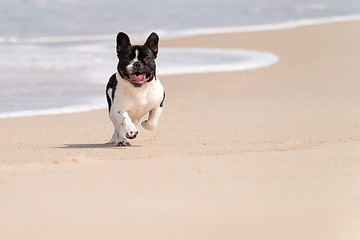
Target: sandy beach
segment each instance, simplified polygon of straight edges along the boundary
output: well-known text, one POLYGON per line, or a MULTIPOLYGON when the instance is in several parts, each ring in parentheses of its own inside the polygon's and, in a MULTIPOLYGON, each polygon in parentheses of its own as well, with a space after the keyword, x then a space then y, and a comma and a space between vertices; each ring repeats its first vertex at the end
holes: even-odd
POLYGON ((135 239, 208 239, 295 240, 299 239, 354 240, 360 239, 360 66, 360 20, 302 27, 292 29, 257 32, 204 35, 161 41, 160 47, 188 47, 245 49, 271 52, 279 56, 280 61, 271 67, 248 71, 164 76, 161 80, 166 90, 165 108, 157 129, 149 132, 139 127, 139 136, 131 142, 134 146, 123 148, 105 144, 114 132, 106 109, 74 114, 70 114, 0 119, 1 138, 0 151, 0 239, 135 239))

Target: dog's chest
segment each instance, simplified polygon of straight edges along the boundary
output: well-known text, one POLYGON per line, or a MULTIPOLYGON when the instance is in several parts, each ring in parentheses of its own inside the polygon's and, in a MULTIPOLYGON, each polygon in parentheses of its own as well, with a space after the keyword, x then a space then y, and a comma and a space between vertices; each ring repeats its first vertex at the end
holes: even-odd
POLYGON ((155 103, 156 96, 152 90, 147 91, 142 89, 140 91, 132 92, 129 94, 125 101, 125 105, 127 105, 127 111, 128 111, 130 115, 131 113, 137 115, 148 111, 152 108, 154 107, 155 103))
POLYGON ((141 88, 128 87, 123 85, 117 89, 115 96, 115 100, 116 104, 120 104, 120 108, 125 111, 127 111, 131 119, 135 121, 143 116, 152 109, 159 105, 162 99, 163 92, 161 84, 158 86, 155 81, 148 85, 141 88))

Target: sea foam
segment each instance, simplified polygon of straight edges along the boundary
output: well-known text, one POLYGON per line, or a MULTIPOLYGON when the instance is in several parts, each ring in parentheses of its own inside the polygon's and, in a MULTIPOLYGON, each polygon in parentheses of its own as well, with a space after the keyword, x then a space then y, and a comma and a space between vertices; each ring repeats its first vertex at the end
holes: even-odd
MULTIPOLYGON (((18 48, 22 50, 16 53, 4 55, 0 69, 7 77, 2 80, 4 88, 0 91, 0 110, 0 118, 68 113, 93 110, 106 107, 104 88, 109 77, 116 69, 116 62, 115 51, 106 44, 100 43, 73 47, 63 47, 51 48, 39 44, 35 47, 26 45, 18 48), (19 101, 19 94, 22 96, 23 101, 19 101), (9 94, 9 90, 13 90, 14 94, 9 94), (23 93, 16 94, 16 90, 23 93)), ((271 66, 280 59, 273 53, 234 49, 211 49, 189 48, 161 48, 157 62, 157 72, 159 76, 179 74, 232 71, 239 71, 271 66)))
POLYGON ((254 69, 263 67, 267 67, 277 62, 280 59, 274 53, 255 51, 236 49, 220 49, 198 48, 163 48, 161 51, 162 56, 158 60, 158 71, 159 75, 185 74, 192 73, 220 72, 231 71, 240 71, 254 69))

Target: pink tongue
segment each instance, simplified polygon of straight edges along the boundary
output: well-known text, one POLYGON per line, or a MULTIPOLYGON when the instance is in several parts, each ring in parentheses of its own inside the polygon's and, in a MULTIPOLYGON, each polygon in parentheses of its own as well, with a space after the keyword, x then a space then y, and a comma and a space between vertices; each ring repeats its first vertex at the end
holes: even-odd
POLYGON ((130 81, 132 81, 138 83, 142 83, 146 81, 146 79, 144 75, 140 75, 136 76, 135 74, 131 74, 130 77, 130 81))

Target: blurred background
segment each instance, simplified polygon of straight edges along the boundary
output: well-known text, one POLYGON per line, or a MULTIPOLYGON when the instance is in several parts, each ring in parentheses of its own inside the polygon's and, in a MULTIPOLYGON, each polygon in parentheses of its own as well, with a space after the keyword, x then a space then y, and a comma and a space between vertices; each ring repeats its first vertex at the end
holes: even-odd
POLYGON ((225 27, 275 23, 304 18, 319 18, 337 15, 346 15, 358 13, 360 9, 360 4, 358 0, 295 0, 291 1, 281 0, 187 0, 180 1, 174 0, 16 0, 12 1, 0 0, 0 8, 1 36, 47 36, 115 34, 118 30, 134 33, 163 30, 168 31, 201 28, 225 27))

